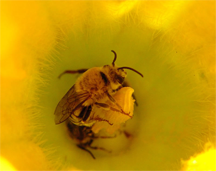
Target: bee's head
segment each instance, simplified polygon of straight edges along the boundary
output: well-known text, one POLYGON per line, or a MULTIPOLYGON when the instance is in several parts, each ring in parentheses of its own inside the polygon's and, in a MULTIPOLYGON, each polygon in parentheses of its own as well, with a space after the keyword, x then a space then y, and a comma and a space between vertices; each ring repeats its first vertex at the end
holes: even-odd
POLYGON ((117 56, 116 52, 112 50, 112 51, 114 54, 114 59, 112 63, 112 65, 104 65, 103 67, 105 71, 106 69, 106 72, 109 76, 112 82, 116 84, 122 84, 127 75, 126 71, 123 69, 129 69, 137 73, 143 77, 143 75, 139 72, 132 68, 128 67, 117 67, 115 66, 115 62, 117 58, 117 56))
POLYGON ((103 70, 109 78, 109 80, 113 83, 118 85, 123 83, 125 78, 127 75, 127 73, 123 70, 125 69, 121 69, 120 67, 120 69, 116 67, 114 67, 111 65, 104 65, 103 68, 103 70))

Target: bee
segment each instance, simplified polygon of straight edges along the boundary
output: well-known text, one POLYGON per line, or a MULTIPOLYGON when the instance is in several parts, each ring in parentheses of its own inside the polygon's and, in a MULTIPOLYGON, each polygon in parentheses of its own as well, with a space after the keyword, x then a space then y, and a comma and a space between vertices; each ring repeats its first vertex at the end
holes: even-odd
POLYGON ((95 158, 95 157, 91 151, 88 148, 96 150, 98 149, 101 150, 108 152, 112 152, 100 147, 91 146, 94 140, 94 139, 99 138, 115 138, 113 137, 102 137, 104 136, 99 137, 95 136, 95 135, 92 131, 90 127, 82 126, 78 126, 74 124, 69 121, 68 123, 67 121, 67 129, 68 127, 70 137, 74 140, 77 146, 78 147, 83 150, 87 152, 91 155, 94 160, 95 158))
POLYGON ((128 69, 133 71, 143 77, 141 73, 134 69, 129 67, 119 67, 115 66, 115 62, 117 58, 116 52, 112 50, 114 54, 114 59, 111 65, 105 65, 101 67, 95 67, 88 69, 71 70, 67 70, 61 74, 60 74, 59 78, 64 74, 68 73, 73 74, 77 73, 82 74, 77 80, 76 82, 69 90, 60 101, 57 106, 54 113, 55 115, 55 124, 60 124, 68 119, 74 124, 80 126, 84 126, 91 127, 95 122, 100 121, 104 121, 112 125, 109 121, 99 116, 95 117, 92 108, 96 106, 97 107, 102 108, 106 110, 110 110, 118 112, 131 118, 130 113, 126 113, 113 97, 116 92, 123 87, 124 81, 127 75, 124 69, 128 69), (110 105, 106 102, 108 101, 114 105, 110 105))

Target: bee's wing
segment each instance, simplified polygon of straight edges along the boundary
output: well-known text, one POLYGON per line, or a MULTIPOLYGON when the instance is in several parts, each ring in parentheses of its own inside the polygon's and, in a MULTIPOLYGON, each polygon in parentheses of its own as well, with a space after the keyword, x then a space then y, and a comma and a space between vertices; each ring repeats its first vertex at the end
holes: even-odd
POLYGON ((55 123, 58 124, 62 123, 63 122, 70 117, 71 114, 80 107, 81 107, 83 103, 87 100, 90 95, 89 96, 89 92, 85 91, 76 92, 74 84, 71 88, 65 95, 58 104, 55 110, 55 123))

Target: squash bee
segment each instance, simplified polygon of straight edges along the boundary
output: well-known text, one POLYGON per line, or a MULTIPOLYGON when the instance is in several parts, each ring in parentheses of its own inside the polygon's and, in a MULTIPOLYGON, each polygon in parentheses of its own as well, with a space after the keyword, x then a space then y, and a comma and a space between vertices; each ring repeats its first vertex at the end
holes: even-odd
POLYGON ((82 126, 78 126, 74 124, 69 121, 68 123, 67 121, 67 129, 68 127, 70 137, 74 140, 77 146, 78 147, 83 150, 87 152, 95 159, 95 157, 92 152, 88 149, 87 148, 93 149, 96 150, 98 149, 101 150, 108 152, 112 152, 100 147, 92 146, 91 144, 93 143, 94 139, 99 138, 114 138, 114 137, 96 136, 92 131, 90 127, 82 126))
POLYGON ((71 70, 67 70, 60 75, 59 78, 66 73, 74 74, 75 73, 83 73, 77 80, 76 82, 69 90, 60 101, 57 106, 54 113, 55 115, 55 124, 59 124, 65 121, 69 118, 70 122, 76 125, 81 126, 85 126, 90 127, 97 121, 104 121, 112 125, 109 121, 103 118, 94 116, 94 111, 91 110, 95 106, 102 108, 106 110, 111 110, 120 113, 129 117, 133 117, 128 113, 126 113, 113 97, 116 92, 123 87, 124 80, 127 75, 124 69, 128 69, 133 71, 143 77, 141 73, 132 68, 128 67, 119 67, 115 66, 115 62, 117 58, 116 52, 112 50, 114 54, 114 59, 111 65, 105 65, 102 67, 95 67, 88 69, 71 70), (108 101, 114 105, 109 105, 107 102, 108 101))

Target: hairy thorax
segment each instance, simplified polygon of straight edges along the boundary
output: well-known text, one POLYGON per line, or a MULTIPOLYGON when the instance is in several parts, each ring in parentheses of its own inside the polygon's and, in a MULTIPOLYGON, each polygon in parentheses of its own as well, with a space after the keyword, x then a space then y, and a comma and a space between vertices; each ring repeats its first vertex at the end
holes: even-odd
POLYGON ((105 83, 100 74, 101 67, 95 67, 93 68, 92 68, 87 71, 79 78, 78 79, 76 83, 76 91, 86 91, 89 93, 90 97, 85 103, 85 105, 94 103, 95 102, 103 99, 106 98, 106 94, 105 94, 108 89, 110 89, 110 86, 105 84, 105 83))

